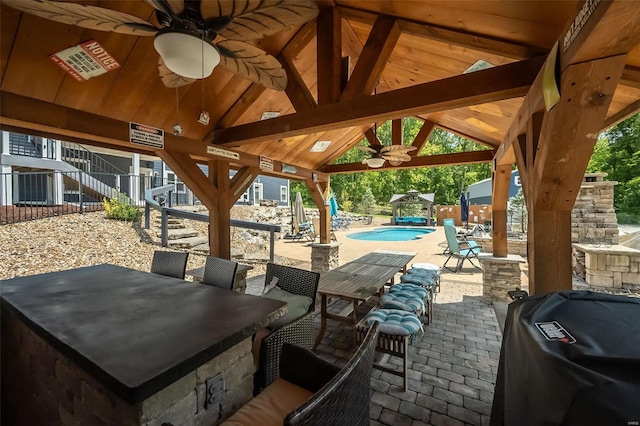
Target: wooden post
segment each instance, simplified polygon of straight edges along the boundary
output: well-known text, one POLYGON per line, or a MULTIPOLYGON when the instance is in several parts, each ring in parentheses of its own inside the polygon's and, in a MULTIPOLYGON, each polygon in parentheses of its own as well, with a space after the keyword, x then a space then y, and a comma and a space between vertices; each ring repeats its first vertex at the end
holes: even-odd
MULTIPOLYGON (((229 166, 229 162, 221 160, 211 160, 209 163, 209 175, 214 181, 214 185, 218 191, 218 207, 214 218, 213 237, 214 243, 217 247, 217 256, 226 259, 231 259, 230 242, 230 210, 232 206, 230 203, 232 195, 230 189, 229 166)), ((212 241, 210 235, 210 251, 212 241)))
POLYGON ((310 180, 306 180, 305 182, 317 207, 318 207, 320 218, 320 243, 325 244, 330 243, 330 205, 325 205, 324 201, 323 194, 327 187, 329 187, 329 182, 314 182, 310 180))
POLYGON ((507 204, 511 177, 512 167, 508 165, 502 165, 495 168, 493 175, 492 216, 492 235, 493 253, 494 257, 507 257, 508 253, 507 246, 507 204))

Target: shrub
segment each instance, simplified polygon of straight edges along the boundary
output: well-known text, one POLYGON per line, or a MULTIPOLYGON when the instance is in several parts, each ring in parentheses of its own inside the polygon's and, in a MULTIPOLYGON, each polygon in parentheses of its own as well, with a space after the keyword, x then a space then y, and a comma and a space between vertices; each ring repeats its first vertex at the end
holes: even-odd
POLYGON ((117 194, 116 196, 109 199, 103 197, 103 205, 108 219, 127 221, 136 221, 141 217, 142 213, 137 206, 129 204, 127 197, 123 194, 117 194))

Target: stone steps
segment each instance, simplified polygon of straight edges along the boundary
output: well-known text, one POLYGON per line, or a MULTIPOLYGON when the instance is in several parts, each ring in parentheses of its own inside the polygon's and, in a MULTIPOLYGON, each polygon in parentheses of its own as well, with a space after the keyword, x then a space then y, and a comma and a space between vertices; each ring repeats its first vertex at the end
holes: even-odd
POLYGON ((171 240, 168 241, 168 246, 175 248, 191 248, 206 244, 206 250, 208 253, 208 237, 197 236, 197 232, 195 236, 189 237, 171 240))
MULTIPOLYGON (((197 231, 189 229, 168 229, 168 240, 174 240, 188 238, 192 237, 196 237, 200 234, 197 231)), ((162 237, 161 229, 157 233, 157 237, 162 237)))

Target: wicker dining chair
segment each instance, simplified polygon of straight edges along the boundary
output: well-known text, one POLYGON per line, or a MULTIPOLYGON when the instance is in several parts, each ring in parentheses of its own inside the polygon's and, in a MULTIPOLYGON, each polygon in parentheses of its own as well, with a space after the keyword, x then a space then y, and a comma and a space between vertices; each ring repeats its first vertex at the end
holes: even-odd
POLYGON ((203 276, 202 283, 205 284, 229 290, 233 290, 238 264, 237 262, 212 256, 207 256, 203 276))
POLYGON ((257 390, 264 388, 273 382, 280 374, 280 354, 284 343, 291 343, 309 349, 313 348, 314 336, 313 313, 315 309, 315 303, 320 275, 319 273, 287 266, 268 263, 266 271, 265 284, 271 283, 273 277, 278 277, 277 285, 283 290, 293 294, 311 297, 312 301, 306 314, 290 323, 281 326, 271 331, 261 342, 258 368, 255 379, 255 386, 257 390))
POLYGON ((156 274, 183 279, 185 278, 186 269, 189 252, 172 252, 155 250, 153 256, 151 268, 151 272, 156 274))

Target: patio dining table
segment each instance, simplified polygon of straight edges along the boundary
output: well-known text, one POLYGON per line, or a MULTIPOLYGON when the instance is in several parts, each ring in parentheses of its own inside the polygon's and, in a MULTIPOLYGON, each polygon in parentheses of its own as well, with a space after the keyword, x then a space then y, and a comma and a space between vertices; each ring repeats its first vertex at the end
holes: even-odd
POLYGON ((329 271, 321 273, 318 290, 321 297, 321 326, 314 345, 315 348, 321 343, 326 330, 327 318, 355 325, 359 321, 358 312, 358 306, 376 294, 382 294, 387 283, 392 282, 395 275, 400 271, 406 271, 406 265, 416 256, 417 252, 385 250, 377 250, 329 271), (351 312, 347 315, 335 314, 328 312, 329 298, 335 298, 349 301, 351 305, 349 309, 351 312))
MULTIPOLYGON (((220 409, 206 411, 206 407, 228 407, 242 403, 251 396, 253 365, 250 340, 257 329, 265 327, 286 312, 286 304, 275 300, 242 294, 210 286, 108 264, 99 265, 0 281, 2 309, 2 376, 12 390, 2 405, 11 411, 16 424, 51 424, 59 422, 57 404, 64 405, 65 395, 84 402, 86 388, 91 386, 93 394, 110 400, 103 403, 114 408, 100 415, 117 417, 100 419, 107 424, 129 424, 116 416, 134 413, 133 425, 155 417, 159 424, 188 401, 184 419, 193 416, 189 422, 213 424, 226 414, 220 409), (62 365, 83 381, 82 387, 73 385, 61 391, 70 380, 58 380, 62 365), (53 362, 48 374, 39 375, 30 366, 37 362, 47 365, 53 362), (231 360, 229 365, 221 364, 223 358, 231 360), (206 385, 207 398, 202 397, 206 385), (171 386, 176 382, 189 384, 171 386), (21 386, 31 382, 35 386, 21 386), (39 417, 32 417, 40 409, 39 417), (176 398, 176 407, 170 404, 176 398)), ((91 413, 101 407, 85 407, 91 413)), ((75 418, 80 425, 89 420, 75 418)))

